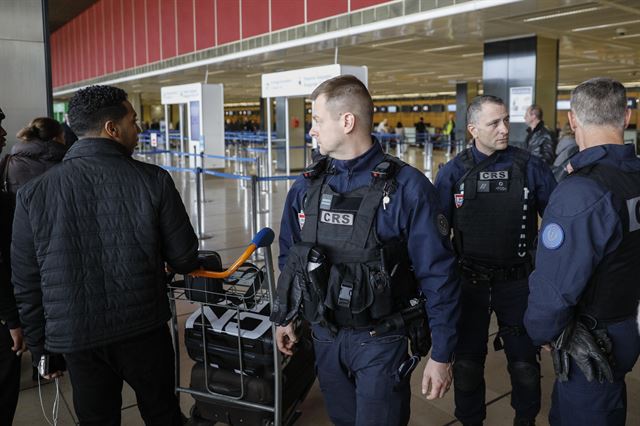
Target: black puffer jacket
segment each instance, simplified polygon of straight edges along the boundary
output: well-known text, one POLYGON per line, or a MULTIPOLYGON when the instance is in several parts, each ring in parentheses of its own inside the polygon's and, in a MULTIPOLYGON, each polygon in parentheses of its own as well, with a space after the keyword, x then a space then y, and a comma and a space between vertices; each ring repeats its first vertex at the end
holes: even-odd
POLYGON ((548 166, 552 167, 555 157, 555 139, 549 130, 544 126, 544 122, 540 121, 533 130, 527 127, 527 132, 526 145, 529 152, 533 155, 541 158, 548 166))
POLYGON ((11 256, 15 294, 28 347, 37 357, 44 349, 54 353, 66 353, 98 347, 149 331, 165 323, 170 317, 164 269, 164 260, 177 272, 187 272, 198 267, 197 254, 198 242, 181 199, 169 174, 161 168, 132 159, 123 146, 109 139, 84 139, 76 142, 66 155, 62 163, 24 186, 17 194, 11 256))
POLYGON ((19 188, 32 179, 42 174, 55 165, 61 162, 66 152, 66 147, 58 142, 52 141, 44 141, 36 139, 35 140, 23 141, 14 145, 9 156, 7 156, 5 167, 7 167, 7 179, 8 189, 11 193, 16 194, 19 188))

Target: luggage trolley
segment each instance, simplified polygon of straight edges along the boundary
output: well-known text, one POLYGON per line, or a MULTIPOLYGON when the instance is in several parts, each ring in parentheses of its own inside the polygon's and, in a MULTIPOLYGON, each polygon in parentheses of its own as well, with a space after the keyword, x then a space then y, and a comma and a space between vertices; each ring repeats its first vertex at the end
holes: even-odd
POLYGON ((296 410, 297 405, 304 399, 315 379, 313 351, 310 343, 293 357, 283 360, 277 348, 275 337, 275 325, 267 319, 275 297, 275 284, 271 246, 275 236, 271 228, 264 228, 254 236, 251 243, 226 271, 221 266, 217 253, 209 252, 207 268, 216 270, 199 270, 186 275, 184 281, 174 281, 168 286, 172 315, 172 333, 175 355, 175 374, 176 392, 191 394, 195 401, 192 416, 194 425, 212 424, 218 421, 233 423, 233 417, 239 417, 237 423, 283 425, 292 424, 299 414, 296 410), (189 318, 185 328, 185 343, 189 356, 196 362, 192 369, 190 387, 180 385, 180 352, 176 300, 186 301, 199 305, 189 318), (262 269, 245 263, 259 247, 264 250, 265 263, 262 269), (283 381, 288 384, 283 399, 283 381))

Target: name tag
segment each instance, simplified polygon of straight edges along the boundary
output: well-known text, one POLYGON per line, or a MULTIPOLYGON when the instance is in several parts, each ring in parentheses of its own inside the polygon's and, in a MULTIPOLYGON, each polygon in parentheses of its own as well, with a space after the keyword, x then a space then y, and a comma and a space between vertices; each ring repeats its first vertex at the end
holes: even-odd
POLYGON ((350 213, 339 213, 328 211, 322 210, 320 216, 320 221, 324 223, 336 225, 353 226, 354 218, 354 214, 350 213))
POLYGON ((505 171, 496 171, 490 172, 486 171, 482 172, 479 173, 479 180, 494 180, 509 179, 509 173, 506 169, 505 171))

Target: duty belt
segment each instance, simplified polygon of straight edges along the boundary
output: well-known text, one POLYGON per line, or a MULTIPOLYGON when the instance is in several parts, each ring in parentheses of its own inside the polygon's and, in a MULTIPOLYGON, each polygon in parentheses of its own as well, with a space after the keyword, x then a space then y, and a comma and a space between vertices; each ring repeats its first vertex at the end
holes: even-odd
POLYGON ((469 262, 464 260, 459 262, 460 269, 462 276, 474 284, 493 284, 503 282, 520 280, 527 278, 532 269, 527 263, 515 265, 510 267, 491 267, 469 262))

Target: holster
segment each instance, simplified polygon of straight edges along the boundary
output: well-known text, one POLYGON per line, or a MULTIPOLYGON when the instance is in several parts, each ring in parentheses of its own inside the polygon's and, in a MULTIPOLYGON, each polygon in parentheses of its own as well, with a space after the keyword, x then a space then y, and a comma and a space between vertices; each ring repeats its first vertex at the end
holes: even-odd
POLYGON ((414 299, 415 303, 407 308, 380 321, 369 333, 373 336, 388 332, 400 330, 404 329, 409 339, 411 347, 412 354, 422 357, 427 355, 431 347, 432 343, 430 330, 428 324, 425 308, 425 302, 424 298, 414 299))

